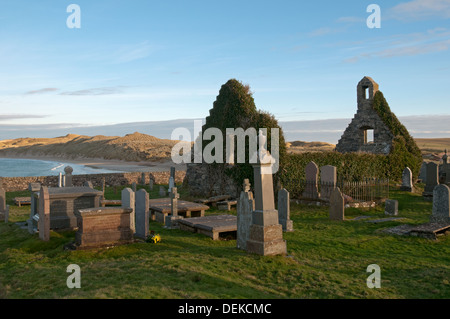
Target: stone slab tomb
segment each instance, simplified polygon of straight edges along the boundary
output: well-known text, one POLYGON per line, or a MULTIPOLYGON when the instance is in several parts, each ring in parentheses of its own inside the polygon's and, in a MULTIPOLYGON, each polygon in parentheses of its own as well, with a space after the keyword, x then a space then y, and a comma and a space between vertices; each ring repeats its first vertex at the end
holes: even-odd
POLYGON ((133 236, 134 231, 131 229, 130 220, 131 220, 130 216, 133 211, 131 208, 113 207, 98 207, 96 208, 81 209, 76 212, 76 214, 78 221, 78 230, 75 235, 75 244, 76 248, 81 249, 100 247, 112 245, 118 245, 131 243, 134 241, 133 236))
MULTIPOLYGON (((48 188, 50 211, 50 228, 55 230, 74 229, 77 227, 77 219, 75 215, 75 212, 80 209, 98 207, 100 206, 100 199, 102 195, 102 192, 84 186, 82 187, 66 187, 58 188, 60 187, 48 188)), ((32 202, 38 203, 39 199, 39 192, 32 192, 32 202)), ((32 209, 31 214, 35 215, 33 211, 34 207, 40 206, 32 203, 32 209)))
POLYGON ((214 240, 218 240, 219 238, 236 237, 237 225, 237 217, 233 215, 214 215, 212 216, 198 217, 178 220, 178 223, 181 230, 189 231, 191 232, 200 233, 210 237, 214 240))

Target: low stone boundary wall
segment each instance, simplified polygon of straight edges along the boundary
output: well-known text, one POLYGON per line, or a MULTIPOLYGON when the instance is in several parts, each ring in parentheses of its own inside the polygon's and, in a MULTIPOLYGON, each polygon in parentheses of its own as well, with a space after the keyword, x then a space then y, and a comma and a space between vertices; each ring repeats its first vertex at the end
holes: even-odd
MULTIPOLYGON (((73 186, 83 186, 84 181, 91 181, 94 187, 100 186, 104 178, 105 180, 106 186, 114 186, 129 185, 135 182, 139 185, 141 181, 142 172, 129 172, 125 173, 90 174, 74 175, 72 177, 73 186)), ((58 187, 58 176, 41 176, 39 177, 0 177, 3 187, 7 192, 28 190, 29 183, 40 183, 44 186, 51 187, 58 187)), ((162 172, 145 172, 146 181, 144 182, 148 185, 151 176, 153 179, 155 184, 161 184, 165 185, 169 183, 170 171, 166 171, 162 172)), ((186 171, 176 171, 175 178, 175 183, 182 183, 186 174, 186 171)))

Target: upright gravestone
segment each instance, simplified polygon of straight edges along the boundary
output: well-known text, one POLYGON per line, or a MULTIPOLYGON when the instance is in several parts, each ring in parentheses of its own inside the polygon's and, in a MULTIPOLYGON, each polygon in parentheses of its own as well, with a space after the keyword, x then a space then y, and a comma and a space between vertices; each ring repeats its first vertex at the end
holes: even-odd
POLYGON ((239 249, 246 250, 247 246, 247 241, 249 237, 250 227, 252 223, 252 213, 255 208, 255 204, 253 194, 250 190, 250 184, 248 179, 244 179, 243 190, 237 203, 237 234, 236 238, 237 242, 237 248, 239 249))
POLYGON ((90 181, 85 181, 83 185, 84 186, 88 187, 93 189, 94 187, 92 182, 90 181))
POLYGON ((44 186, 42 186, 39 192, 39 207, 38 212, 39 216, 38 223, 39 234, 39 238, 44 241, 49 241, 50 235, 50 200, 48 188, 44 186))
POLYGON ((10 205, 6 205, 4 220, 5 223, 8 223, 9 221, 9 217, 10 205))
POLYGON ((278 193, 278 203, 279 223, 282 225, 283 231, 287 232, 291 232, 294 230, 293 227, 293 222, 290 218, 290 197, 289 193, 286 189, 282 188, 278 193))
POLYGON ((63 176, 62 172, 60 172, 58 178, 58 187, 60 187, 60 188, 64 186, 63 183, 63 176))
POLYGON ((398 214, 398 201, 396 200, 386 199, 385 204, 385 214, 388 215, 393 216, 397 216, 398 214))
POLYGON ((176 186, 175 185, 175 167, 171 167, 170 170, 169 187, 168 191, 171 192, 172 187, 176 186))
POLYGON ((35 227, 37 230, 37 225, 34 219, 33 218, 37 213, 38 215, 38 206, 36 199, 38 199, 34 195, 34 193, 39 192, 41 188, 41 184, 39 183, 29 183, 28 188, 30 192, 30 218, 27 220, 28 230, 30 234, 34 234, 35 232, 35 227))
POLYGON ((159 196, 161 197, 165 197, 166 195, 166 191, 164 187, 165 186, 160 186, 159 192, 159 196))
POLYGON ((420 169, 419 178, 423 184, 424 183, 426 182, 426 177, 427 163, 425 162, 423 162, 420 169))
POLYGON ((149 183, 149 190, 152 191, 154 186, 154 182, 152 177, 150 174, 149 183))
POLYGON ((273 186, 273 182, 272 165, 271 161, 265 161, 262 164, 258 156, 256 164, 252 164, 254 172, 255 209, 252 215, 252 224, 250 227, 250 232, 246 250, 251 253, 255 253, 261 255, 284 255, 287 253, 286 242, 283 238, 283 231, 278 219, 278 212, 275 208, 273 186))
POLYGON ((442 177, 443 181, 442 184, 444 184, 444 183, 448 185, 450 182, 450 164, 448 161, 447 148, 442 158, 442 177))
POLYGON ((318 187, 318 176, 319 172, 318 167, 316 163, 312 161, 306 165, 305 172, 305 184, 306 182, 305 189, 303 195, 303 197, 314 199, 319 198, 318 187))
POLYGON ((103 198, 105 193, 106 182, 105 177, 103 177, 101 183, 101 190, 102 188, 103 198))
POLYGON ((435 187, 439 184, 439 179, 438 181, 439 175, 438 171, 439 169, 439 165, 435 163, 431 162, 430 162, 428 163, 427 164, 426 183, 424 189, 423 196, 428 197, 434 196, 433 195, 433 191, 435 187))
POLYGON ((136 192, 137 190, 137 186, 136 182, 133 182, 132 184, 132 188, 133 192, 136 192))
POLYGON ((136 206, 135 212, 136 216, 136 236, 143 239, 147 238, 149 234, 149 195, 145 189, 140 190, 135 193, 136 206))
POLYGON ((135 194, 132 189, 128 188, 124 188, 121 193, 122 207, 125 208, 131 208, 132 210, 131 214, 130 215, 130 227, 133 232, 133 235, 136 230, 135 221, 135 194))
POLYGON ((6 207, 6 194, 5 189, 1 188, 0 189, 0 219, 3 219, 5 215, 6 207))
POLYGON ((337 171, 335 166, 327 165, 326 166, 322 166, 320 169, 320 178, 321 188, 320 195, 321 199, 328 200, 329 200, 332 192, 336 186, 337 180, 337 171))
POLYGON ((330 198, 330 206, 329 211, 330 219, 333 220, 341 221, 345 220, 345 204, 344 197, 338 187, 336 187, 333 191, 330 198))
POLYGON ((436 186, 433 192, 433 201, 432 214, 430 218, 430 222, 450 224, 450 189, 446 184, 441 184, 436 186))
POLYGON ((171 214, 165 218, 165 226, 172 229, 175 228, 179 228, 178 221, 177 223, 178 220, 183 218, 182 216, 178 216, 178 201, 179 195, 177 192, 177 187, 172 187, 170 194, 169 193, 171 204, 171 214))
POLYGON ((65 174, 65 180, 64 187, 73 187, 72 175, 73 169, 71 166, 68 166, 64 168, 65 174))
POLYGON ((143 171, 141 174, 141 177, 140 184, 144 186, 146 185, 146 175, 143 171))
POLYGON ((413 190, 412 173, 409 167, 406 167, 403 172, 402 175, 402 184, 400 188, 400 190, 410 192, 414 191, 413 190))

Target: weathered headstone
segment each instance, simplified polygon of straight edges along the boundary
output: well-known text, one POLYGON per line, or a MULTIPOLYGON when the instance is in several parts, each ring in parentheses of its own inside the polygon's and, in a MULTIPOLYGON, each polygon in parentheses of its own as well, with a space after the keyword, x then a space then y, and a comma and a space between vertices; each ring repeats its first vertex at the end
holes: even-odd
POLYGON ((146 175, 143 171, 141 174, 141 177, 140 184, 144 186, 146 185, 146 175))
POLYGON ((320 178, 321 188, 320 195, 321 199, 328 200, 330 199, 331 193, 336 186, 337 180, 337 171, 335 166, 327 165, 326 166, 322 166, 320 169, 320 178))
POLYGON ((183 218, 182 216, 178 216, 178 198, 180 197, 177 191, 177 187, 172 187, 170 194, 169 194, 171 202, 171 214, 165 218, 165 226, 169 228, 178 228, 179 226, 177 221, 183 218))
POLYGON ((6 194, 5 189, 1 188, 0 189, 0 219, 3 219, 6 209, 6 194))
POLYGON ((447 148, 442 158, 442 183, 440 184, 447 184, 447 186, 450 182, 450 164, 448 161, 447 148))
POLYGON ((136 192, 137 188, 137 186, 136 182, 133 182, 132 184, 132 188, 133 192, 136 192))
POLYGON ((132 189, 128 188, 124 188, 121 193, 122 207, 125 208, 131 208, 132 212, 130 214, 130 226, 134 234, 135 230, 136 232, 135 219, 135 194, 132 189))
POLYGON ((38 224, 39 234, 39 238, 44 241, 49 241, 50 237, 50 200, 49 196, 48 187, 42 186, 39 192, 39 207, 38 211, 39 217, 38 224))
POLYGON ((64 186, 63 183, 63 176, 62 172, 60 172, 58 178, 58 187, 62 187, 64 186))
POLYGON ((64 178, 64 187, 73 187, 73 177, 72 172, 73 174, 73 168, 70 166, 68 166, 64 168, 64 173, 65 171, 64 178))
POLYGON ((72 176, 73 168, 70 166, 68 166, 64 168, 65 176, 65 180, 64 187, 73 187, 72 176))
POLYGON ((150 176, 149 183, 149 190, 152 191, 154 186, 154 181, 152 177, 153 176, 150 176))
POLYGON ((287 232, 291 232, 294 230, 293 227, 293 222, 290 218, 290 197, 289 193, 286 189, 282 188, 278 193, 278 203, 279 223, 282 225, 283 231, 287 232))
POLYGON ((104 197, 105 192, 106 182, 105 177, 103 177, 101 183, 101 187, 103 195, 104 197))
POLYGON ((388 215, 393 216, 397 216, 398 214, 398 202, 397 200, 393 200, 387 199, 385 202, 385 214, 388 215))
POLYGON ((166 191, 164 187, 165 186, 160 186, 159 192, 159 196, 161 197, 165 197, 166 195, 166 191))
POLYGON ((147 238, 149 234, 149 195, 145 189, 140 189, 142 190, 137 191, 135 196, 136 202, 136 212, 135 210, 136 218, 136 236, 143 239, 147 238))
POLYGON ((441 184, 436 186, 433 192, 433 201, 432 214, 430 218, 430 222, 446 223, 450 224, 450 189, 446 184, 441 184))
POLYGON ((403 172, 402 175, 402 184, 400 188, 400 190, 410 192, 414 191, 413 190, 412 172, 411 171, 409 167, 406 167, 403 172))
POLYGON ((257 163, 252 165, 254 171, 255 209, 252 215, 252 224, 250 227, 250 232, 246 250, 251 253, 255 253, 261 255, 284 255, 287 253, 286 242, 283 238, 283 231, 278 219, 278 212, 275 208, 273 186, 273 176, 270 172, 272 171, 270 162, 261 163, 258 157, 257 163))
POLYGON ((250 184, 248 179, 244 179, 243 190, 237 203, 237 233, 236 237, 238 249, 246 250, 247 245, 247 241, 249 237, 250 227, 252 223, 252 213, 255 208, 255 204, 253 194, 250 190, 250 184))
POLYGON ((171 192, 172 187, 176 186, 175 185, 175 167, 171 167, 170 170, 169 187, 168 191, 171 192))
POLYGON ((419 177, 418 177, 422 182, 423 183, 427 182, 426 181, 426 176, 427 164, 426 162, 422 162, 422 164, 420 170, 419 177))
POLYGON ((30 218, 27 220, 28 230, 30 234, 34 234, 35 232, 35 228, 37 231, 37 226, 36 222, 33 218, 37 213, 38 215, 37 199, 34 195, 35 192, 39 192, 41 187, 41 183, 29 183, 28 189, 30 192, 30 218))
POLYGON ((318 177, 319 171, 318 167, 316 163, 312 161, 312 162, 308 163, 305 168, 305 183, 306 181, 305 189, 303 193, 303 197, 315 199, 319 197, 318 188, 318 177))
POLYGON ((4 220, 5 223, 8 223, 9 221, 9 217, 10 205, 6 205, 4 220))
POLYGON ((333 191, 330 198, 330 206, 329 211, 330 219, 333 220, 341 221, 345 220, 345 204, 344 197, 338 187, 336 187, 333 191))
POLYGON ((94 187, 92 182, 90 181, 85 181, 83 185, 85 186, 93 189, 94 187))
POLYGON ((433 191, 435 187, 439 184, 439 179, 438 181, 439 175, 438 171, 439 169, 439 165, 435 163, 431 162, 430 162, 428 163, 427 164, 426 183, 424 189, 423 196, 433 196, 433 191))
POLYGON ((178 193, 177 192, 177 188, 175 187, 173 187, 170 193, 171 205, 171 215, 174 216, 178 216, 178 198, 180 197, 178 193))

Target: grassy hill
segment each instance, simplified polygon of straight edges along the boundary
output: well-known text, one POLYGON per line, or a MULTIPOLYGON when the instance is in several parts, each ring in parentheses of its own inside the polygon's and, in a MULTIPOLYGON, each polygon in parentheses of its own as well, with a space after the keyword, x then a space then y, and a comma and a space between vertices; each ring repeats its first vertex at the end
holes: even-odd
POLYGON ((136 132, 123 137, 115 136, 106 136, 98 135, 93 137, 80 135, 69 134, 63 137, 49 138, 22 138, 11 140, 6 140, 0 141, 0 156, 22 156, 57 157, 69 159, 92 158, 96 158, 113 160, 136 161, 143 161, 150 160, 155 161, 162 160, 166 160, 170 158, 172 148, 178 141, 167 140, 136 132))

